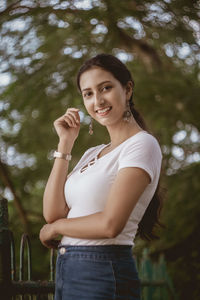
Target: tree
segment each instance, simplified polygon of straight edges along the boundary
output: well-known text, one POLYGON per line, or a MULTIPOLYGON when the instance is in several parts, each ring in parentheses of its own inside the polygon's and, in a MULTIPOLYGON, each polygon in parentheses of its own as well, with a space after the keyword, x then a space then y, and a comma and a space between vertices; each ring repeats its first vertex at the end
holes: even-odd
MULTIPOLYGON (((199 119, 200 103, 198 98, 200 93, 199 76, 199 27, 198 23, 199 3, 195 1, 132 1, 100 0, 88 1, 86 6, 85 1, 63 1, 55 0, 37 1, 26 0, 22 1, 8 1, 0 12, 1 35, 0 52, 0 67, 4 75, 8 74, 10 81, 8 85, 1 87, 0 104, 1 118, 1 173, 2 182, 0 186, 2 194, 11 192, 16 206, 18 198, 18 212, 11 210, 11 219, 13 226, 20 226, 20 221, 16 218, 18 214, 26 232, 31 229, 31 234, 37 237, 38 225, 36 229, 33 224, 43 222, 41 201, 44 188, 52 163, 50 156, 58 141, 52 125, 54 120, 64 112, 68 106, 80 107, 82 114, 81 133, 73 150, 72 168, 85 150, 89 147, 101 143, 110 140, 104 129, 96 124, 94 130, 96 134, 91 138, 88 134, 88 118, 83 106, 82 100, 76 89, 75 76, 82 62, 87 58, 101 52, 111 53, 124 60, 132 72, 135 82, 134 100, 150 128, 162 144, 164 178, 169 190, 166 203, 177 203, 180 182, 174 178, 183 178, 183 185, 190 188, 190 182, 185 180, 183 174, 187 174, 191 163, 198 168, 199 154, 199 119), (172 190, 176 191, 172 198, 172 190)), ((165 212, 167 225, 176 213, 177 216, 177 231, 182 220, 177 214, 176 204, 171 212, 165 212)), ((167 233, 163 233, 161 241, 167 249, 169 240, 165 240, 167 233)), ((173 248, 179 240, 179 230, 173 237, 173 248)), ((172 273, 177 271, 176 263, 171 267, 172 273)), ((197 195, 198 189, 195 184, 193 192, 197 195)), ((195 168, 191 167, 189 174, 194 174, 195 168)), ((185 292, 182 288, 181 299, 184 299, 185 292)), ((184 235, 183 240, 187 243, 188 235, 184 235)), ((198 226, 198 221, 193 228, 195 233, 198 226)), ((192 208, 191 216, 196 216, 192 208)), ((195 197, 190 201, 196 202, 195 197)), ((189 216, 183 215, 186 220, 189 216)), ((161 248, 157 245, 157 251, 161 248)))

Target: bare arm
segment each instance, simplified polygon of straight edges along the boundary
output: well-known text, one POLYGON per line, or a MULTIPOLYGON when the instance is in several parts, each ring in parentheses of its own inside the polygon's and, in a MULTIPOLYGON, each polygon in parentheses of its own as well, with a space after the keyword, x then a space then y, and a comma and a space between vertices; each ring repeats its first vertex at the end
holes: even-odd
MULTIPOLYGON (((47 223, 51 223, 59 219, 66 217, 69 211, 69 207, 67 206, 64 194, 64 187, 68 172, 69 161, 62 159, 56 158, 51 172, 46 185, 43 198, 43 215, 47 223)), ((65 115, 64 115, 55 121, 54 125, 59 137, 60 141, 58 145, 58 151, 66 154, 70 154, 72 150, 74 142, 78 135, 80 127, 80 120, 77 109, 68 109, 65 115), (75 123, 75 119, 79 120, 75 123)))
POLYGON ((139 198, 150 181, 150 177, 143 169, 132 167, 120 170, 112 186, 107 202, 103 211, 86 216, 74 218, 62 219, 56 221, 48 227, 44 227, 44 232, 41 232, 41 241, 44 241, 45 235, 51 239, 55 238, 59 234, 77 238, 93 239, 104 238, 112 238, 117 236, 123 229, 127 221, 139 198), (134 187, 132 186, 134 181, 134 187))
MULTIPOLYGON (((66 203, 65 197, 64 194, 64 187, 68 172, 69 161, 63 160, 65 159, 60 159, 56 158, 52 169, 45 188, 43 199, 43 214, 45 219, 47 223, 51 223, 57 220, 58 219, 66 217, 68 213, 69 209, 66 203)), ((66 147, 61 143, 59 143, 58 150, 59 152, 66 153, 71 153, 71 147, 66 147), (67 150, 62 150, 65 148, 67 150)))

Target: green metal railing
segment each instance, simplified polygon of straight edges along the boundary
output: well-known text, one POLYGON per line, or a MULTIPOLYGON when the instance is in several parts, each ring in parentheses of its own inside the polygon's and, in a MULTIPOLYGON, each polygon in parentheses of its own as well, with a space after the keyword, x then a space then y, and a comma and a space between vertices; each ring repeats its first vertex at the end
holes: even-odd
MULTIPOLYGON (((21 240, 20 249, 19 276, 19 280, 16 279, 15 247, 13 234, 8 227, 8 214, 7 199, 0 199, 0 300, 53 300, 55 285, 54 281, 55 267, 55 250, 50 250, 50 280, 46 281, 32 281, 32 267, 31 248, 29 236, 23 233, 21 240), (25 279, 25 266, 27 263, 27 268, 26 275, 27 279, 25 279), (26 252, 26 263, 25 260, 25 250, 26 252)), ((175 299, 173 287, 167 273, 166 263, 162 255, 157 263, 153 263, 149 258, 147 249, 145 249, 142 258, 138 264, 138 269, 142 285, 142 300, 171 300, 175 299)))
POLYGON ((158 261, 156 262, 152 262, 152 261, 149 257, 147 248, 143 250, 142 258, 138 264, 138 268, 139 276, 141 280, 142 284, 142 299, 145 300, 164 300, 173 299, 175 300, 176 298, 173 286, 171 281, 168 275, 167 270, 166 261, 165 263, 164 255, 161 254, 158 261))

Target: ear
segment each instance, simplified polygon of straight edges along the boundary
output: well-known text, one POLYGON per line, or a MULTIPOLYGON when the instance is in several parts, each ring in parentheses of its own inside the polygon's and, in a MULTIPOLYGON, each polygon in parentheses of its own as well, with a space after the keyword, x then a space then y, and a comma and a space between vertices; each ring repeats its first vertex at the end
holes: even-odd
POLYGON ((133 83, 130 81, 129 80, 126 86, 126 94, 127 100, 129 100, 133 92, 133 83))

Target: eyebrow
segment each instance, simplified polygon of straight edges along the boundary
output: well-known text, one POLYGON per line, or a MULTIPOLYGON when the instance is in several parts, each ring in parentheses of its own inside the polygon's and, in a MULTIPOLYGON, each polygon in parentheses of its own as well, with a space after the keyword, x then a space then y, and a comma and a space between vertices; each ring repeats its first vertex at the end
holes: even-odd
MULTIPOLYGON (((111 83, 111 81, 107 80, 108 81, 104 81, 98 84, 97 87, 98 87, 105 83, 111 83)), ((92 88, 86 88, 81 91, 82 92, 83 92, 87 90, 90 90, 92 88)))

